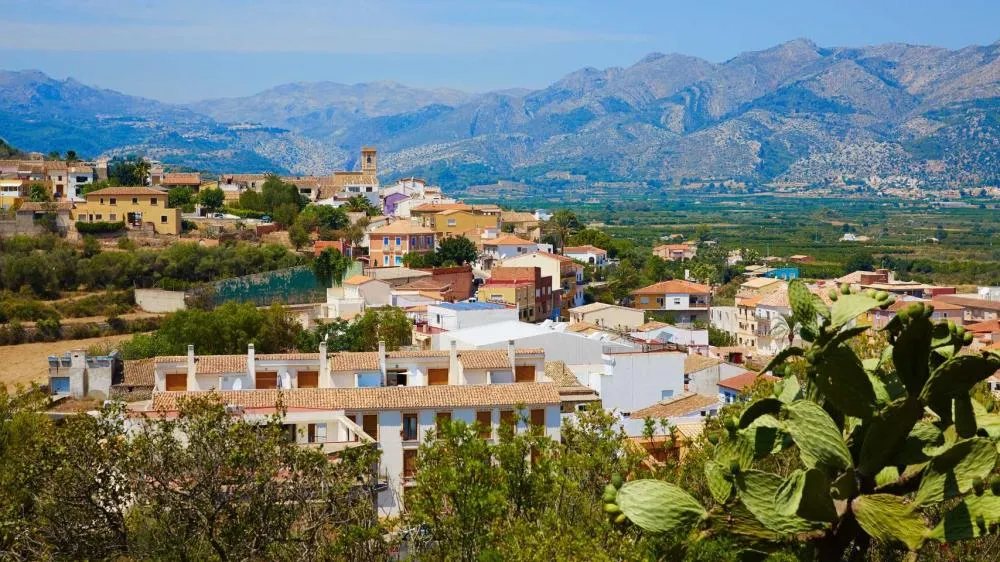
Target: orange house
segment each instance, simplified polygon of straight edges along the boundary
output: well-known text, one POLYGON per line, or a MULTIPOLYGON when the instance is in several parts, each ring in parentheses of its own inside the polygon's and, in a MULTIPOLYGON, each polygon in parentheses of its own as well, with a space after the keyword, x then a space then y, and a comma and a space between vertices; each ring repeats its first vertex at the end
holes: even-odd
POLYGON ((433 251, 436 246, 436 235, 434 231, 428 228, 414 224, 409 221, 396 221, 371 231, 369 245, 370 263, 371 267, 397 267, 403 265, 403 257, 411 253, 427 253, 433 251))

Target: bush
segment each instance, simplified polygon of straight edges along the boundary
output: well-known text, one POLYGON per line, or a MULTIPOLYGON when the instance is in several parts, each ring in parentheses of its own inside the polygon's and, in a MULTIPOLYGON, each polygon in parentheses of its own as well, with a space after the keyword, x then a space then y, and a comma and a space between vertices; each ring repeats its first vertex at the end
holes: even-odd
POLYGON ((223 210, 224 213, 235 215, 241 218, 246 218, 259 219, 266 215, 266 212, 259 211, 240 207, 225 207, 223 210))
POLYGON ((100 234, 124 232, 126 228, 124 221, 116 222, 107 222, 103 221, 93 222, 88 222, 78 221, 76 224, 77 231, 81 234, 100 234))
POLYGON ((60 339, 62 335, 61 324, 59 320, 53 318, 39 321, 35 324, 36 331, 34 339, 37 341, 56 341, 60 339))

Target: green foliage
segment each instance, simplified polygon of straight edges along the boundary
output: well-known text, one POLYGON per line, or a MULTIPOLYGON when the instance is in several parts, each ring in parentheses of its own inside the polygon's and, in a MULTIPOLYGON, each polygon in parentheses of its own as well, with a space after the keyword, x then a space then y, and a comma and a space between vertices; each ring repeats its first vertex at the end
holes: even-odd
POLYGON ((48 190, 43 184, 34 183, 28 186, 28 196, 30 202, 46 202, 51 201, 51 195, 48 190))
POLYGON ((445 265, 449 264, 460 265, 470 264, 476 260, 478 256, 478 252, 474 243, 464 236, 448 237, 441 241, 435 253, 437 262, 441 265, 445 265))
POLYGON ((124 159, 115 159, 110 162, 108 172, 109 180, 113 185, 122 186, 148 186, 150 167, 149 162, 140 157, 132 155, 124 159))
POLYGON ((344 276, 352 264, 351 258, 343 255, 340 251, 335 248, 325 248, 320 254, 313 259, 312 267, 317 279, 325 287, 330 287, 335 284, 339 285, 342 281, 344 276))
POLYGON ((126 227, 124 222, 106 222, 104 221, 90 222, 77 221, 76 226, 77 231, 81 234, 103 234, 124 232, 126 227))
POLYGON ((892 348, 871 350, 875 357, 859 359, 853 340, 867 337, 866 327, 851 327, 856 317, 893 302, 885 293, 854 294, 845 286, 829 309, 796 280, 788 288, 791 305, 809 347, 785 349, 768 367, 777 371, 789 367, 805 374, 801 386, 793 374, 775 388, 775 398, 763 397, 748 405, 738 423, 728 424, 704 471, 711 498, 724 509, 707 509, 705 520, 671 519, 665 515, 688 501, 662 497, 650 500, 657 507, 631 513, 622 506, 627 518, 648 532, 686 532, 692 526, 709 534, 722 532, 775 544, 785 540, 806 541, 822 559, 839 560, 849 549, 861 557, 901 544, 915 553, 931 540, 950 543, 997 532, 1000 485, 988 488, 985 483, 996 477, 999 439, 989 410, 972 396, 975 386, 1000 367, 1000 354, 974 354, 963 349, 972 339, 952 324, 930 322, 931 308, 918 303, 905 308, 883 329, 892 348), (753 517, 735 524, 734 514, 744 507, 753 517), (946 514, 937 527, 928 524, 946 514), (786 464, 793 453, 800 460, 786 464))
POLYGON ((195 198, 194 192, 189 187, 177 187, 172 189, 168 192, 167 203, 170 208, 179 208, 187 212, 192 212, 195 198))
POLYGON ((363 212, 369 217, 379 215, 380 210, 375 206, 363 195, 357 195, 350 197, 343 207, 345 211, 355 213, 363 212))
POLYGON ((215 211, 223 206, 225 199, 224 193, 221 189, 215 188, 207 188, 199 192, 198 197, 199 203, 206 209, 210 211, 215 211))

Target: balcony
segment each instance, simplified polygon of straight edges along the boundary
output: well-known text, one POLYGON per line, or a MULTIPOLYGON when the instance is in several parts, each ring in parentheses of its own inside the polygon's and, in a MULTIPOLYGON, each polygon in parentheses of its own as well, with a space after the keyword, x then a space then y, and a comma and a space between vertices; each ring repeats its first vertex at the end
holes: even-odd
POLYGON ((691 300, 689 303, 689 309, 708 309, 710 305, 708 301, 700 301, 691 300))

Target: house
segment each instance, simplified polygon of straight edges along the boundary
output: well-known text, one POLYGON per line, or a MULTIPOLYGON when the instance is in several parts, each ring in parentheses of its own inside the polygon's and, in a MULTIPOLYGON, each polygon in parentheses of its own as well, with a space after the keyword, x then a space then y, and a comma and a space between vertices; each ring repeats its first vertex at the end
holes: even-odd
POLYGON ((504 235, 496 238, 482 241, 483 251, 482 260, 488 270, 495 261, 502 261, 509 258, 532 253, 538 251, 538 245, 534 242, 511 235, 504 235))
POLYGON ((478 302, 442 302, 425 306, 424 314, 414 322, 413 333, 413 344, 425 349, 438 348, 437 335, 445 332, 501 322, 514 321, 518 320, 518 310, 500 303, 478 302))
POLYGON ((482 229, 499 228, 499 217, 495 215, 485 214, 478 212, 474 209, 467 210, 453 209, 433 214, 429 219, 427 226, 431 228, 441 237, 454 237, 461 236, 465 231, 482 228, 482 229))
POLYGON ((313 252, 314 256, 319 256, 325 249, 329 248, 333 249, 342 254, 349 257, 353 255, 353 248, 350 243, 344 240, 318 240, 313 243, 313 252))
POLYGON ((715 396, 718 391, 717 386, 720 380, 727 379, 744 372, 746 368, 716 358, 698 354, 688 354, 684 360, 684 391, 689 391, 708 396, 715 396))
POLYGON ((689 392, 685 392, 674 396, 668 397, 647 407, 631 412, 623 422, 624 429, 629 436, 638 436, 643 435, 646 418, 658 423, 663 419, 679 427, 682 423, 699 422, 705 418, 717 416, 721 407, 718 398, 689 392))
POLYGON ((391 302, 391 287, 387 282, 378 280, 362 275, 355 275, 343 281, 340 286, 331 287, 327 289, 327 308, 326 317, 348 319, 362 313, 369 307, 377 307, 388 306, 391 302))
POLYGON ((780 380, 776 377, 765 374, 761 374, 751 371, 746 371, 735 376, 723 379, 718 382, 719 396, 720 401, 727 404, 740 400, 744 392, 752 385, 761 380, 773 382, 780 380))
POLYGON ((535 252, 505 259, 501 265, 505 267, 539 267, 543 277, 550 277, 552 281, 552 294, 556 296, 553 305, 553 318, 568 318, 568 310, 578 304, 577 296, 578 290, 577 266, 572 259, 561 255, 543 252, 535 252))
POLYGON ((683 243, 681 244, 665 244, 654 247, 653 250, 654 255, 668 261, 679 261, 693 259, 697 253, 697 246, 692 243, 683 243))
POLYGON ((434 251, 436 244, 436 236, 433 230, 415 224, 409 221, 399 220, 376 229, 371 232, 369 246, 370 264, 375 267, 381 267, 400 266, 404 264, 403 258, 410 253, 428 253, 434 251))
POLYGON ((387 488, 377 494, 378 507, 388 514, 399 514, 414 475, 417 451, 427 434, 441 420, 459 420, 479 424, 484 439, 497 439, 500 425, 515 422, 519 431, 534 427, 556 441, 560 436, 562 400, 557 386, 545 378, 545 356, 541 350, 509 347, 493 350, 395 351, 327 353, 325 343, 320 343, 320 353, 255 355, 251 345, 246 356, 196 356, 190 346, 187 356, 159 357, 153 359, 155 386, 148 412, 176 413, 180 400, 195 396, 213 396, 238 415, 280 415, 297 442, 334 454, 358 440, 377 443, 381 453, 378 471, 387 488))
POLYGON ((78 163, 75 163, 68 166, 67 171, 67 199, 74 201, 84 201, 82 191, 86 186, 95 182, 95 169, 91 166, 78 163))
POLYGON ((158 234, 176 235, 180 233, 181 225, 181 209, 167 207, 167 194, 159 190, 146 187, 110 187, 90 192, 85 195, 86 202, 77 204, 72 212, 72 218, 77 222, 124 222, 128 229, 148 229, 158 234))
POLYGON ((608 263, 608 252, 600 248, 590 245, 582 246, 567 246, 562 249, 562 254, 574 260, 599 267, 605 267, 608 263))
POLYGON ((870 313, 872 318, 872 327, 876 329, 882 329, 894 318, 899 311, 916 303, 921 303, 934 306, 934 310, 930 317, 933 322, 951 321, 962 326, 964 309, 962 306, 947 302, 909 298, 904 297, 896 301, 886 309, 875 309, 870 313))
POLYGON ((709 347, 708 330, 692 327, 686 328, 656 321, 649 321, 635 328, 631 335, 634 339, 650 343, 668 343, 683 346, 690 352, 697 353, 706 353, 709 347))
POLYGON ((677 324, 688 324, 698 321, 707 322, 709 318, 709 311, 711 296, 711 289, 707 286, 681 280, 668 280, 645 287, 632 292, 632 306, 640 310, 649 311, 663 311, 672 314, 677 324))
POLYGON ((364 274, 369 277, 385 281, 393 287, 400 287, 418 279, 424 279, 433 277, 432 274, 425 270, 412 269, 405 267, 369 267, 365 269, 364 274))
POLYGON ((643 324, 645 320, 645 313, 641 310, 604 303, 593 303, 569 309, 569 318, 571 323, 587 322, 595 325, 621 331, 627 331, 632 330, 643 324))
POLYGON ((777 291, 787 291, 787 284, 784 280, 766 277, 754 277, 741 284, 737 292, 735 301, 737 316, 736 336, 738 345, 747 347, 756 348, 758 343, 758 330, 760 326, 760 322, 757 316, 757 305, 763 297, 777 291))
POLYGON ((452 284, 446 280, 437 279, 433 277, 418 279, 392 289, 393 302, 394 306, 407 307, 416 305, 443 302, 452 302, 456 300, 452 291, 452 284))
POLYGON ((267 174, 224 174, 219 177, 218 186, 224 193, 225 201, 230 202, 238 200, 240 195, 246 191, 253 191, 260 192, 269 175, 267 174))
POLYGON ((52 224, 57 232, 65 233, 73 227, 72 214, 75 205, 70 201, 46 202, 29 202, 21 203, 15 212, 16 232, 30 234, 39 234, 45 231, 49 226, 44 226, 45 221, 52 217, 54 221, 52 224))
POLYGON ((886 269, 878 269, 873 272, 858 270, 847 274, 834 280, 838 285, 847 284, 856 289, 862 285, 869 285, 875 283, 887 283, 891 280, 890 272, 886 269))
POLYGON ((969 295, 959 295, 943 295, 935 297, 935 301, 947 303, 960 306, 964 309, 963 316, 964 322, 982 322, 995 319, 1000 318, 1000 301, 992 300, 987 300, 969 295))
POLYGON ((606 351, 634 351, 632 346, 608 342, 558 330, 554 326, 516 321, 505 321, 486 324, 439 333, 436 345, 436 349, 448 349, 453 341, 461 349, 505 349, 512 340, 516 347, 535 348, 544 350, 548 359, 564 361, 572 368, 581 365, 596 365, 598 371, 603 371, 604 355, 606 351))
POLYGON ((533 322, 540 321, 550 317, 554 304, 551 279, 547 276, 543 276, 539 267, 497 267, 492 270, 491 278, 481 285, 477 293, 477 300, 484 302, 502 303, 515 307, 519 310, 522 321, 533 322))
POLYGON ((470 265, 462 265, 464 266, 442 267, 421 269, 420 271, 429 273, 432 280, 441 283, 448 284, 448 301, 457 301, 468 300, 474 296, 474 274, 470 265))
POLYGON ((49 393, 54 396, 67 396, 79 399, 90 397, 102 400, 110 397, 113 380, 122 367, 116 351, 107 356, 90 356, 84 349, 77 349, 59 356, 48 356, 49 371, 48 378, 49 393))
POLYGON ((862 235, 856 235, 853 233, 844 233, 840 239, 840 241, 851 242, 867 242, 871 240, 870 236, 862 235))
POLYGON ((526 212, 508 211, 502 211, 500 221, 502 227, 506 227, 512 233, 517 236, 526 237, 532 240, 538 240, 540 236, 540 221, 534 214, 526 212))
POLYGON ((187 188, 194 192, 199 192, 202 182, 200 173, 165 173, 158 185, 167 190, 178 188, 187 188))

